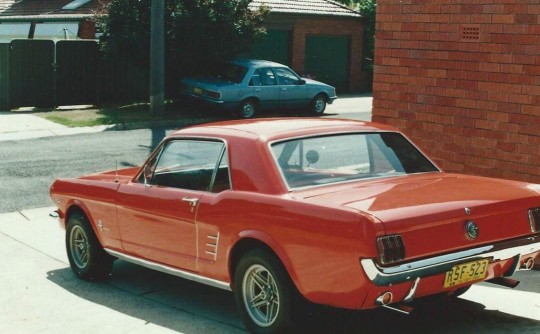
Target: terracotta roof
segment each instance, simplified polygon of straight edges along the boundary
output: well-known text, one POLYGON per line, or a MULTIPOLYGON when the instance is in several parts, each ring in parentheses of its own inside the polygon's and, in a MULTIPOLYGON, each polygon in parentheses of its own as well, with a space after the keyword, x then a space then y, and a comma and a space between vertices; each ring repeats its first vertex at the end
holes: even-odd
POLYGON ((8 0, 0 0, 0 18, 21 18, 36 17, 43 18, 66 17, 75 16, 79 17, 92 15, 99 7, 101 1, 93 0, 76 9, 70 10, 63 10, 62 8, 73 0, 8 0))
POLYGON ((250 6, 253 9, 259 8, 261 5, 265 5, 270 8, 271 12, 277 13, 300 14, 334 16, 363 17, 360 13, 351 9, 340 3, 328 0, 253 0, 250 6))
MULTIPOLYGON (((88 3, 74 10, 61 10, 66 5, 74 0, 0 0, 0 19, 34 18, 38 15, 38 18, 84 17, 93 15, 100 5, 103 0, 92 0, 88 3)), ((339 3, 329 0, 253 0, 249 7, 255 9, 259 8, 263 4, 269 7, 272 12, 279 13, 298 14, 355 17, 361 17, 361 14, 339 3)))

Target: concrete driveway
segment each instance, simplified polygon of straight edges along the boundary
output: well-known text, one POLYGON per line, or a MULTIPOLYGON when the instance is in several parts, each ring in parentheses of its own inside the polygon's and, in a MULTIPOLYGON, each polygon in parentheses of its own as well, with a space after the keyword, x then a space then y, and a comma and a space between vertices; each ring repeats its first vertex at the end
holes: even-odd
MULTIPOLYGON (((48 215, 55 208, 49 207, 4 214, 0 214, 0 257, 3 267, 0 276, 0 333, 134 333, 246 333, 234 305, 232 293, 209 287, 157 272, 118 260, 115 264, 112 279, 104 282, 86 282, 77 279, 70 270, 64 248, 64 231, 60 229, 55 218, 48 215)), ((491 285, 476 285, 462 297, 453 302, 429 304, 417 302, 417 314, 406 316, 384 309, 362 312, 352 312, 314 308, 307 320, 309 333, 540 333, 540 271, 519 272, 517 278, 524 280, 520 290, 512 290, 491 285)))

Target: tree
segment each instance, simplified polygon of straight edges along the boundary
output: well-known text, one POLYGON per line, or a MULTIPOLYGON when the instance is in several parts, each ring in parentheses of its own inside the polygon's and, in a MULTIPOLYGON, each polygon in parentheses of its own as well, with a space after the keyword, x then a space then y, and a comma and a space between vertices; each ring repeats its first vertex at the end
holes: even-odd
POLYGON ((363 66, 364 70, 372 72, 373 68, 373 64, 375 44, 375 33, 376 11, 376 0, 337 0, 340 2, 348 6, 353 9, 358 11, 365 17, 364 36, 363 62, 363 66))
MULTIPOLYGON (((167 0, 165 4, 165 25, 166 71, 169 83, 178 83, 180 77, 201 74, 211 70, 216 63, 232 59, 240 53, 248 51, 253 42, 264 36, 265 30, 262 24, 268 13, 268 9, 263 7, 254 12, 248 7, 251 0, 167 0)), ((150 40, 150 12, 151 0, 111 0, 103 5, 102 9, 95 16, 102 33, 100 40, 102 49, 106 55, 118 56, 142 68, 148 68, 150 40)))

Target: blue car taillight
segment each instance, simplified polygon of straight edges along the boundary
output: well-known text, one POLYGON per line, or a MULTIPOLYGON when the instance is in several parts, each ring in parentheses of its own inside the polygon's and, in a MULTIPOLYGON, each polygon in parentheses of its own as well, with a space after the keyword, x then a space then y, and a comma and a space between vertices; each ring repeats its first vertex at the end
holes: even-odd
POLYGON ((535 208, 529 209, 528 213, 530 226, 533 233, 538 232, 540 232, 540 207, 535 208))
POLYGON ((405 258, 405 247, 401 235, 390 235, 386 236, 377 238, 377 246, 379 254, 379 257, 381 264, 388 264, 400 261, 405 258))

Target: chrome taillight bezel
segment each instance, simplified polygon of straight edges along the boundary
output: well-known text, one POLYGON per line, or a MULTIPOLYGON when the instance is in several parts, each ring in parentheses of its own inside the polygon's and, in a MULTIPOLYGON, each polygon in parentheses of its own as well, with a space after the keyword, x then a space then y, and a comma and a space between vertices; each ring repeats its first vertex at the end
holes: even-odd
POLYGON ((540 232, 540 207, 535 207, 537 208, 532 208, 528 210, 528 214, 530 227, 532 232, 535 233, 540 232))
POLYGON ((380 263, 384 265, 393 263, 401 261, 405 259, 405 246, 401 235, 396 234, 394 235, 388 235, 377 238, 377 246, 379 257, 380 263))

